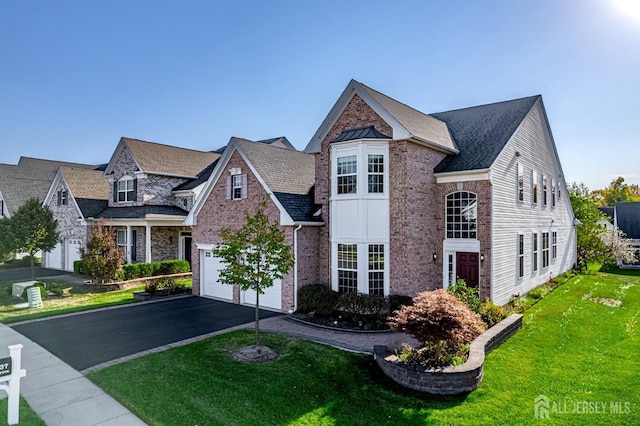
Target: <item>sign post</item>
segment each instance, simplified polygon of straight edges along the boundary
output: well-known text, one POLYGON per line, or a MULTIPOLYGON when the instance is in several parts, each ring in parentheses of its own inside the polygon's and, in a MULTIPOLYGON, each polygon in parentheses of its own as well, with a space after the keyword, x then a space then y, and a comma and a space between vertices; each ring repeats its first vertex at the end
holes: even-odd
POLYGON ((19 406, 20 384, 20 379, 26 376, 26 370, 21 369, 21 354, 22 344, 8 346, 11 357, 0 359, 0 384, 0 390, 6 391, 8 395, 8 424, 13 425, 18 424, 19 418, 19 406), (5 384, 2 382, 9 382, 5 384))

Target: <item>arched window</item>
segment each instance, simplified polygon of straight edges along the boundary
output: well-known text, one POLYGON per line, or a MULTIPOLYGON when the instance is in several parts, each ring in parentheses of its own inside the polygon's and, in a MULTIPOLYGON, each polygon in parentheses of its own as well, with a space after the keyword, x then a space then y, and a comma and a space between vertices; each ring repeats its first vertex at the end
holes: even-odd
POLYGON ((117 201, 120 202, 135 201, 135 194, 136 190, 135 185, 136 181, 132 178, 128 176, 123 176, 117 183, 117 201))
POLYGON ((446 198, 446 233, 447 238, 454 238, 473 239, 477 238, 477 199, 476 194, 464 191, 449 194, 446 198))

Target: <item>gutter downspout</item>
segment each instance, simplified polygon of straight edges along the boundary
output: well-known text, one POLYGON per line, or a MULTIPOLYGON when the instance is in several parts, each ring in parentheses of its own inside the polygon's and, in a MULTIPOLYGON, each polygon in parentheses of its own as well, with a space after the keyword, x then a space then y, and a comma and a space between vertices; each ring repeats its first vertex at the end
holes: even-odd
POLYGON ((297 242, 297 232, 302 228, 302 224, 298 224, 297 228, 294 229, 294 233, 293 237, 294 241, 294 299, 293 312, 289 312, 292 313, 297 310, 297 300, 298 278, 298 262, 297 247, 298 249, 297 242))

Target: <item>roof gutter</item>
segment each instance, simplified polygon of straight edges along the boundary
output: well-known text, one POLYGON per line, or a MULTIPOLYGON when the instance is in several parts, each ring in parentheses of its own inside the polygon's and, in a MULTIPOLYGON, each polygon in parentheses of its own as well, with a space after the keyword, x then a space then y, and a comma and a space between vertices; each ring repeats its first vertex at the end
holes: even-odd
POLYGON ((426 139, 415 135, 411 134, 409 138, 419 143, 448 154, 458 154, 460 151, 454 148, 449 148, 426 139))

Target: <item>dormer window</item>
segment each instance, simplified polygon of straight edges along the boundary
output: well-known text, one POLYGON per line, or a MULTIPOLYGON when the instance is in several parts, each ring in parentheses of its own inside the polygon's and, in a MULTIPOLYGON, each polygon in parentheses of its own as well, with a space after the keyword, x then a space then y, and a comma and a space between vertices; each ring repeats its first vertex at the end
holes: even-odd
POLYGON ((135 183, 134 179, 126 175, 117 182, 117 202, 124 202, 135 201, 135 183))

